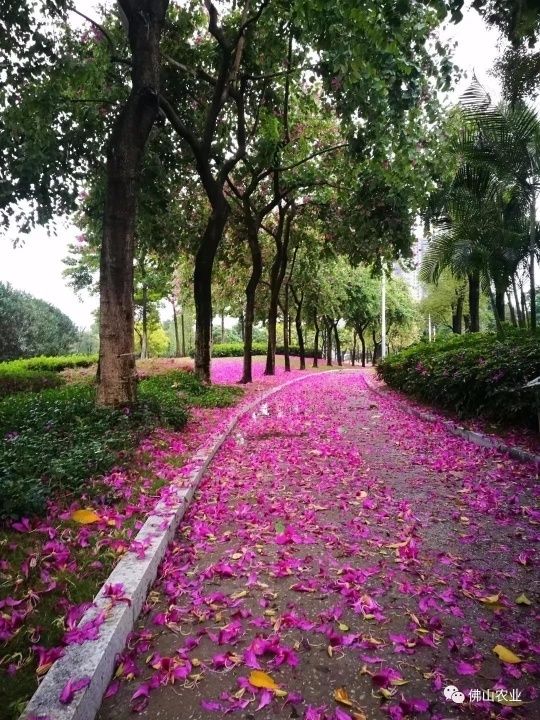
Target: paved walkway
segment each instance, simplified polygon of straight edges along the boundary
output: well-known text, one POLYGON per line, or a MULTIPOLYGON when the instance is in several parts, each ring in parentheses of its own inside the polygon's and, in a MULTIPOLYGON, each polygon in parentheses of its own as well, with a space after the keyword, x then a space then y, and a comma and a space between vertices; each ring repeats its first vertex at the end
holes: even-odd
POLYGON ((284 389, 242 422, 217 456, 163 564, 140 621, 122 658, 99 717, 103 720, 119 720, 134 716, 163 720, 220 718, 227 713, 236 718, 304 718, 310 720, 433 718, 540 717, 537 695, 539 639, 532 636, 540 596, 533 543, 539 536, 540 512, 534 509, 534 468, 477 448, 401 411, 391 397, 382 398, 366 388, 361 373, 319 374, 284 389), (482 699, 482 691, 496 690, 492 703, 482 699), (444 688, 451 684, 456 701, 444 697, 444 688), (525 704, 509 706, 513 698, 525 704))

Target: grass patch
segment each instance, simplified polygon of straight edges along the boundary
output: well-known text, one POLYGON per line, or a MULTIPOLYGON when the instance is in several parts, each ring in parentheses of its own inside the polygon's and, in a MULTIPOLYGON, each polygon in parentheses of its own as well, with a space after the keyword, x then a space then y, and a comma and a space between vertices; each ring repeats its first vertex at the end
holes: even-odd
POLYGON ((139 404, 133 409, 115 410, 95 407, 95 388, 83 385, 75 385, 45 390, 39 393, 20 393, 0 400, 0 436, 3 440, 0 449, 0 517, 39 513, 44 511, 47 498, 53 493, 76 492, 88 478, 105 473, 118 461, 119 455, 134 447, 141 435, 158 426, 179 430, 187 422, 189 406, 222 407, 231 404, 240 392, 238 388, 202 385, 192 373, 174 372, 142 380, 139 386, 139 404))

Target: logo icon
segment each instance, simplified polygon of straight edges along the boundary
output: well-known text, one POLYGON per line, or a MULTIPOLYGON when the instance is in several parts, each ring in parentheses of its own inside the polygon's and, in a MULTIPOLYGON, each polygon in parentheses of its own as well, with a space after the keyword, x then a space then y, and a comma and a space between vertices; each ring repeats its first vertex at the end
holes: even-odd
POLYGON ((465 695, 456 688, 458 687, 451 685, 444 687, 443 693, 445 698, 454 702, 454 703, 461 704, 465 701, 465 695))

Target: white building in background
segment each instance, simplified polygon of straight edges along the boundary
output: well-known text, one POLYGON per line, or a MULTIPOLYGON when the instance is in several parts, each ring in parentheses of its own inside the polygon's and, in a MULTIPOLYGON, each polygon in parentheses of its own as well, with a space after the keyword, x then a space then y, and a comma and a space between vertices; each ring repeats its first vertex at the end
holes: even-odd
POLYGON ((413 298, 417 301, 423 300, 424 294, 424 289, 420 281, 419 276, 421 264, 427 247, 428 241, 422 225, 417 225, 416 229, 416 240, 413 245, 412 250, 412 256, 409 260, 395 262, 393 268, 393 273, 395 277, 400 277, 409 285, 413 298))

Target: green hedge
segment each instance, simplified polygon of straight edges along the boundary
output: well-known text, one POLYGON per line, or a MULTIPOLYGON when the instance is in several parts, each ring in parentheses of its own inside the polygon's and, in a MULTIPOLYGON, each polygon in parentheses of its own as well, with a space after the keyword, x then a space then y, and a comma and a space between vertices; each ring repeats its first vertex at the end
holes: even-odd
POLYGON ((2 399, 0 405, 0 517, 43 512, 48 495, 54 492, 76 490, 82 486, 88 491, 87 479, 108 472, 118 461, 120 453, 133 448, 140 436, 158 425, 179 430, 187 422, 189 405, 218 406, 230 404, 241 391, 237 388, 203 386, 192 373, 177 371, 142 380, 139 385, 139 403, 135 408, 115 410, 95 407, 95 389, 91 386, 75 385, 45 390, 40 393, 21 393, 2 399))
POLYGON ((431 404, 454 411, 461 416, 480 416, 499 423, 535 426, 536 418, 536 406, 534 392, 522 390, 523 385, 540 375, 540 335, 533 336, 527 332, 508 329, 503 337, 490 334, 473 334, 446 339, 429 344, 421 343, 388 358, 377 367, 378 374, 390 386, 431 404))
POLYGON ((58 373, 66 368, 89 367, 97 362, 97 355, 72 355, 68 356, 47 357, 43 356, 4 362, 0 362, 0 398, 19 392, 30 391, 40 391, 44 389, 58 387, 64 384, 62 378, 58 373))
MULTIPOLYGON (((244 353, 244 347, 243 343, 217 343, 212 346, 212 357, 216 358, 229 357, 242 357, 244 353)), ((252 351, 252 355, 266 355, 266 343, 253 343, 252 351)))
MULTIPOLYGON (((229 357, 242 357, 244 353, 244 347, 243 343, 225 343, 221 344, 214 344, 212 348, 212 355, 214 358, 229 357)), ((267 347, 267 343, 253 343, 252 355, 266 355, 267 347)), ((293 344, 288 351, 291 356, 299 356, 299 347, 293 344)), ((306 348, 305 355, 311 359, 314 355, 314 350, 311 348, 306 348)), ((284 346, 280 345, 276 347, 276 353, 280 355, 284 354, 284 346)), ((319 358, 321 356, 319 351, 319 358)))
POLYGON ((54 372, 38 372, 22 368, 0 367, 0 398, 20 392, 29 391, 37 392, 49 388, 57 387, 63 384, 61 376, 54 372))

